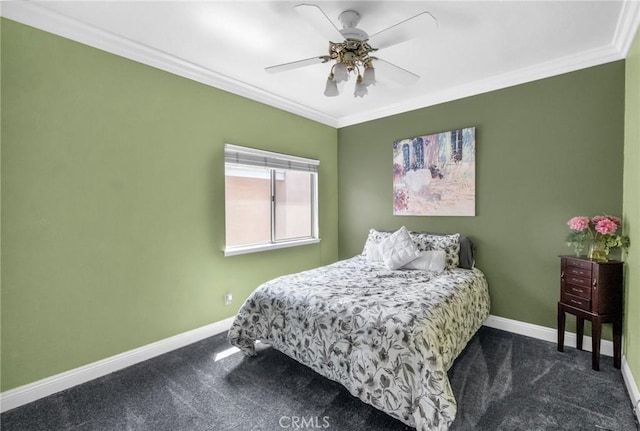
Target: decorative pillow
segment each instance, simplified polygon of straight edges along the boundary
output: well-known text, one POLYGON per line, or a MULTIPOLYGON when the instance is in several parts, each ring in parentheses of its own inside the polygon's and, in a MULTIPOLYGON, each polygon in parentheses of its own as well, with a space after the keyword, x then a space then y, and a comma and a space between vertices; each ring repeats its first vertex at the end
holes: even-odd
POLYGON ((374 229, 370 229, 368 236, 363 249, 362 255, 366 257, 368 262, 381 262, 382 260, 378 250, 378 245, 382 240, 388 238, 394 232, 378 231, 374 229))
POLYGON ((409 233, 404 226, 397 231, 390 235, 388 238, 384 239, 379 243, 378 248, 382 257, 382 260, 387 267, 392 270, 400 268, 410 262, 420 257, 420 252, 414 243, 409 233))
POLYGON ((411 236, 420 251, 435 250, 444 250, 446 254, 446 269, 455 268, 459 266, 460 238, 460 234, 443 235, 424 233, 412 233, 411 236))
POLYGON ((446 262, 446 252, 443 250, 430 250, 421 252, 421 256, 405 265, 402 269, 429 271, 431 271, 439 273, 445 270, 446 262))
MULTIPOLYGON (((475 262, 475 248, 472 239, 460 233, 459 242, 460 240, 459 261, 459 267, 466 269, 473 269, 475 262)), ((410 232, 411 236, 418 247, 422 250, 426 250, 427 237, 430 235, 437 236, 445 236, 449 234, 429 232, 410 232)))

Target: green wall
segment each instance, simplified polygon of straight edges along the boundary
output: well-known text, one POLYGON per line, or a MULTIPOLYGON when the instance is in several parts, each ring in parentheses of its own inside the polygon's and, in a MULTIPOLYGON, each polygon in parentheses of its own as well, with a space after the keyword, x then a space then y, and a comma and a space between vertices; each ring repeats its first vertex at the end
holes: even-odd
POLYGON ((640 32, 638 32, 626 60, 626 72, 625 113, 623 214, 626 221, 625 230, 632 240, 625 269, 626 306, 625 311, 626 320, 624 325, 625 355, 636 382, 640 386, 640 168, 640 97, 640 32))
POLYGON ((2 391, 22 385, 234 315, 243 300, 261 282, 283 273, 296 272, 337 260, 337 131, 333 128, 113 55, 4 19, 1 27, 2 155, 1 172, 2 264, 2 391), (226 142, 319 159, 320 244, 224 258, 224 187, 223 146, 226 142), (224 306, 223 297, 226 292, 234 293, 234 305, 224 306))
MULTIPOLYGON (((478 245, 477 265, 488 274, 492 296, 492 314, 555 328, 555 305, 558 298, 558 254, 565 253, 566 220, 574 215, 625 214, 627 232, 635 237, 631 220, 639 220, 638 177, 639 140, 638 125, 638 36, 629 59, 337 130, 264 105, 0 18, 1 165, 0 170, 1 264, 2 391, 232 316, 246 296, 262 281, 360 253, 369 228, 392 229, 404 225, 412 229, 468 233, 478 245), (320 159, 320 244, 227 258, 220 253, 224 243, 223 143, 227 142, 320 159), (477 217, 396 217, 392 216, 391 143, 396 139, 475 125, 477 144, 477 217), (222 295, 234 293, 234 305, 225 308, 222 295)), ((637 243, 628 257, 625 353, 637 381, 640 371, 640 289, 637 243)))
MULTIPOLYGON (((1 162, 2 158, 1 154, 2 144, 1 121, 2 115, 2 84, 1 86, 2 78, 2 33, 3 21, 0 17, 0 255, 1 257, 2 243, 1 236, 2 228, 2 198, 1 200, 2 180, 1 182, 2 175, 1 162)), ((1 317, 2 305, 2 294, 1 296, 2 288, 2 260, 0 257, 0 383, 1 385, 2 375, 1 371, 2 367, 2 349, 1 345, 2 331, 2 321, 1 317)))
POLYGON ((595 215, 603 212, 620 215, 622 211, 623 124, 624 114, 624 61, 612 63, 344 128, 339 130, 339 256, 345 258, 361 252, 369 228, 394 229, 404 225, 411 229, 444 232, 463 232, 473 238, 477 246, 477 266, 486 273, 490 287, 493 315, 556 328, 556 304, 559 298, 559 254, 571 253, 563 241, 568 231, 566 220, 575 215, 595 215), (421 217, 392 215, 392 142, 398 139, 472 126, 476 126, 476 217, 421 217))

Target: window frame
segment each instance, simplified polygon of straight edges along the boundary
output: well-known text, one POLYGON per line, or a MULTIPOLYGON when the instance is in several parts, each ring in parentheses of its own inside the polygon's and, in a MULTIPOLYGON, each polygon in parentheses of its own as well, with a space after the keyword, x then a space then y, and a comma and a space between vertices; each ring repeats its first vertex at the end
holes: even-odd
POLYGON ((228 167, 235 168, 241 167, 248 168, 264 168, 269 170, 271 191, 270 231, 271 233, 269 242, 231 246, 226 245, 227 228, 226 219, 227 196, 225 187, 225 244, 223 251, 224 257, 285 248, 319 243, 318 190, 318 160, 261 150, 229 144, 225 144, 224 152, 225 156, 225 182, 228 167), (276 240, 276 182, 277 172, 287 170, 308 172, 310 176, 311 197, 310 201, 311 207, 311 236, 292 239, 276 240))

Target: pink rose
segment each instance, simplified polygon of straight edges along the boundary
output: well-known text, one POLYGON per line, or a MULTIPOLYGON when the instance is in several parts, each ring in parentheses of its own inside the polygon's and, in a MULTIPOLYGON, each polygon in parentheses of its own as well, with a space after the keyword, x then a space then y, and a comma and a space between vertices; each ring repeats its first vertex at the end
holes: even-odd
POLYGON ((594 223, 595 230, 601 234, 605 235, 614 233, 618 228, 618 224, 613 220, 607 217, 603 217, 598 219, 598 221, 594 223))
POLYGON ((617 217, 609 215, 605 216, 611 221, 615 223, 617 227, 620 227, 621 221, 621 219, 617 217))
POLYGON ((570 219, 567 223, 567 224, 571 230, 577 231, 581 231, 589 227, 589 219, 588 217, 584 217, 578 216, 579 217, 574 217, 570 219))
POLYGON ((608 219, 615 223, 619 225, 621 220, 617 217, 609 215, 600 215, 592 217, 592 221, 593 223, 597 223, 599 221, 603 219, 608 219))
POLYGON ((621 220, 618 218, 614 216, 608 215, 603 215, 599 216, 596 216, 592 218, 591 222, 595 225, 604 220, 608 220, 607 221, 615 224, 616 226, 616 231, 620 226, 621 220))

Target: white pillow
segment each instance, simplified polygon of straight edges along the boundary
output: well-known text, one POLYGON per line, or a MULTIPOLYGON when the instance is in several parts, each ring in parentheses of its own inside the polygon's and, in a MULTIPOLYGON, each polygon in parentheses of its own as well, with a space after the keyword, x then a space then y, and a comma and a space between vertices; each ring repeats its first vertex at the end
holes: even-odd
POLYGON ((382 262, 382 259, 378 251, 378 246, 381 241, 391 236, 392 232, 384 231, 378 231, 374 229, 370 229, 367 239, 364 246, 362 254, 367 257, 367 262, 382 262), (373 252, 373 256, 369 260, 369 254, 373 252))
POLYGON ((367 247, 366 252, 366 259, 368 263, 377 263, 382 262, 382 256, 379 249, 379 243, 377 244, 372 243, 367 247))
POLYGON ((392 270, 400 268, 410 262, 420 257, 420 252, 405 227, 404 226, 387 238, 382 240, 378 246, 378 250, 386 267, 392 270))
POLYGON ((446 252, 443 250, 430 250, 421 252, 421 256, 405 265, 403 269, 419 270, 426 271, 431 271, 439 273, 445 270, 446 262, 446 252))

